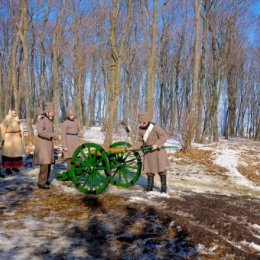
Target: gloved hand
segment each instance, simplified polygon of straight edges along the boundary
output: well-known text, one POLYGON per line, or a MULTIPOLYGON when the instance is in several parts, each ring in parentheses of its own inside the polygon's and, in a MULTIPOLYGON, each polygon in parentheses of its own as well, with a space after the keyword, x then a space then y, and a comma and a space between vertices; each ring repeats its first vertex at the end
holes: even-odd
POLYGON ((152 147, 152 151, 157 150, 160 148, 155 144, 153 144, 152 147))
POLYGON ((4 140, 2 140, 1 143, 2 146, 4 146, 4 140))

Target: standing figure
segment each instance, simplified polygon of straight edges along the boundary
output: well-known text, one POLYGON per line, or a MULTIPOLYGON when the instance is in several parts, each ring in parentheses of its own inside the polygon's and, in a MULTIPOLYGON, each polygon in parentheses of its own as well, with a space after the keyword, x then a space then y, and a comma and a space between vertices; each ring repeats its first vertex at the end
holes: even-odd
POLYGON ((67 108, 66 111, 67 118, 66 119, 62 124, 62 133, 61 138, 62 142, 63 154, 65 160, 66 158, 67 166, 67 170, 69 170, 71 166, 71 159, 73 154, 75 150, 80 144, 80 139, 78 135, 79 131, 78 123, 76 119, 75 118, 75 114, 73 109, 71 108, 67 108))
MULTIPOLYGON (((18 117, 16 112, 15 109, 10 109, 8 114, 3 121, 1 127, 1 131, 3 142, 2 165, 6 170, 6 174, 9 175, 13 173, 13 171, 15 172, 19 172, 19 168, 23 166, 23 161, 22 156, 24 153, 23 138, 23 134, 21 121, 18 117)), ((4 177, 6 176, 2 175, 0 176, 4 177)))
POLYGON ((170 165, 167 153, 164 149, 160 149, 166 141, 168 137, 164 129, 163 129, 158 125, 154 123, 150 122, 150 118, 148 112, 140 113, 138 115, 139 130, 138 133, 138 139, 134 146, 138 147, 147 146, 152 146, 152 151, 144 151, 143 155, 143 159, 142 170, 148 175, 148 180, 146 190, 148 191, 152 191, 154 186, 154 176, 156 172, 160 175, 161 183, 161 192, 167 192, 166 179, 167 169, 170 165))
POLYGON ((49 183, 49 178, 51 166, 54 162, 54 157, 53 140, 58 138, 58 134, 54 130, 53 118, 55 114, 55 108, 54 103, 46 103, 45 112, 37 121, 37 131, 38 135, 37 137, 34 155, 33 162, 40 165, 40 169, 38 181, 38 187, 44 189, 50 189, 49 183))

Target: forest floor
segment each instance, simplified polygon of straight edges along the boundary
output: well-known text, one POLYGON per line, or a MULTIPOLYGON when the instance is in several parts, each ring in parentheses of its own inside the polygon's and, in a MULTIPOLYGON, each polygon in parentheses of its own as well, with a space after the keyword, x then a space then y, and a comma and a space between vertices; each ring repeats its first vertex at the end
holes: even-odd
MULTIPOLYGON (((105 192, 99 195, 85 195, 80 193, 73 187, 69 187, 69 183, 60 182, 53 180, 51 190, 41 190, 36 187, 39 169, 26 161, 26 165, 19 174, 0 180, 0 260, 22 259, 39 260, 119 259, 164 260, 168 259, 181 260, 187 259, 208 260, 260 260, 260 143, 244 139, 235 140, 222 140, 218 143, 213 143, 205 145, 195 145, 190 154, 185 154, 181 151, 169 152, 169 158, 172 163, 167 176, 168 194, 159 193, 160 181, 157 175, 155 179, 155 189, 151 192, 144 192, 146 181, 146 176, 142 175, 134 186, 125 189, 110 185, 105 192)), ((61 163, 53 167, 51 174, 53 178, 55 172, 63 167, 61 163)))

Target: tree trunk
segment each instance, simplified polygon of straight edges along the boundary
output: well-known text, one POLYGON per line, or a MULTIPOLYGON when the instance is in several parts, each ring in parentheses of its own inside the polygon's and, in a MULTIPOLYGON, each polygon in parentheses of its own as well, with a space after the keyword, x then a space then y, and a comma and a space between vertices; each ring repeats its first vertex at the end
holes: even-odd
POLYGON ((22 43, 23 49, 23 79, 25 95, 25 108, 26 114, 27 126, 28 136, 30 136, 33 134, 32 127, 32 122, 30 106, 30 87, 29 83, 28 62, 28 51, 27 44, 28 24, 28 0, 24 0, 21 2, 22 22, 22 27, 20 33, 20 38, 22 43))
POLYGON ((58 132, 59 126, 59 118, 58 114, 59 110, 58 103, 58 98, 57 94, 58 90, 58 45, 57 47, 58 40, 58 36, 60 28, 61 20, 64 14, 65 9, 66 5, 66 0, 62 0, 61 9, 59 16, 58 16, 56 24, 54 30, 52 34, 51 51, 51 56, 52 60, 51 67, 51 73, 52 83, 51 81, 52 91, 53 101, 55 105, 56 116, 54 118, 55 128, 58 132))
POLYGON ((214 130, 214 126, 215 126, 219 125, 215 122, 217 119, 216 112, 217 114, 218 96, 217 88, 218 82, 218 71, 219 71, 217 47, 216 32, 216 23, 217 15, 216 8, 214 8, 213 16, 210 24, 209 29, 211 36, 211 48, 213 63, 213 72, 212 89, 211 100, 209 104, 209 105, 205 119, 204 127, 201 139, 201 142, 204 142, 209 130, 208 130, 211 125, 212 129, 212 133, 214 133, 214 141, 218 141, 218 129, 214 130))
POLYGON ((202 118, 204 102, 205 79, 205 68, 206 64, 205 63, 205 59, 207 43, 208 22, 208 16, 209 2, 208 0, 204 0, 205 4, 204 3, 203 23, 203 27, 202 46, 201 65, 200 68, 200 81, 199 92, 198 107, 198 111, 196 127, 195 136, 195 142, 199 143, 200 141, 201 143, 201 132, 202 118))
POLYGON ((8 71, 8 79, 9 91, 7 91, 5 101, 5 114, 7 114, 10 108, 16 104, 13 104, 12 95, 14 92, 14 99, 16 102, 17 98, 17 83, 16 64, 16 60, 17 50, 19 42, 19 33, 17 29, 17 27, 16 27, 14 28, 13 29, 12 40, 12 44, 10 58, 9 65, 10 63, 10 68, 8 71))
POLYGON ((94 121, 95 103, 95 99, 97 98, 96 93, 96 91, 97 85, 95 80, 97 71, 97 56, 95 52, 92 57, 92 63, 91 74, 90 87, 88 101, 88 109, 86 125, 89 126, 91 126, 92 125, 94 121))
POLYGON ((153 118, 154 108, 154 89, 155 79, 156 59, 157 54, 156 47, 156 40, 157 28, 158 14, 157 16, 158 8, 158 0, 153 0, 153 21, 151 25, 150 26, 149 30, 151 33, 150 38, 151 36, 151 44, 147 50, 148 50, 148 61, 146 75, 146 109, 149 114, 151 118, 153 118))
POLYGON ((44 35, 48 18, 50 11, 50 1, 52 0, 48 0, 48 5, 45 13, 44 14, 43 20, 42 29, 40 32, 40 37, 39 35, 40 41, 40 51, 39 49, 40 55, 40 66, 39 85, 39 103, 38 105, 42 108, 44 108, 44 104, 46 100, 47 92, 47 88, 46 69, 46 62, 45 60, 46 54, 44 46, 44 35))
POLYGON ((168 67, 167 60, 168 44, 168 40, 169 38, 167 26, 165 21, 163 18, 163 28, 161 37, 160 42, 160 49, 159 60, 160 58, 159 67, 159 72, 158 79, 160 86, 159 107, 160 114, 159 115, 160 121, 160 125, 165 128, 167 129, 168 127, 168 111, 167 106, 168 106, 167 102, 169 97, 167 91, 167 73, 168 67))
POLYGON ((111 53, 111 62, 110 93, 109 102, 110 104, 107 125, 107 130, 104 142, 104 146, 109 146, 112 142, 113 126, 118 100, 119 91, 120 77, 120 72, 122 57, 125 45, 126 32, 129 26, 132 9, 132 5, 131 0, 127 0, 127 17, 122 29, 122 34, 118 51, 117 44, 116 28, 117 26, 117 16, 118 12, 117 7, 117 0, 112 0, 112 9, 111 18, 110 31, 111 53))
POLYGON ((227 76, 228 84, 228 93, 229 111, 228 123, 229 135, 232 137, 236 136, 235 135, 235 130, 236 112, 236 81, 235 76, 236 78, 235 71, 235 65, 232 65, 228 73, 228 78, 227 76))
POLYGON ((199 75, 200 53, 200 12, 202 3, 201 0, 197 1, 198 0, 194 0, 195 18, 195 27, 196 31, 195 38, 194 59, 193 76, 192 93, 192 97, 190 106, 187 119, 187 123, 183 150, 188 152, 191 148, 191 144, 194 136, 195 122, 195 113, 198 95, 198 83, 199 75))

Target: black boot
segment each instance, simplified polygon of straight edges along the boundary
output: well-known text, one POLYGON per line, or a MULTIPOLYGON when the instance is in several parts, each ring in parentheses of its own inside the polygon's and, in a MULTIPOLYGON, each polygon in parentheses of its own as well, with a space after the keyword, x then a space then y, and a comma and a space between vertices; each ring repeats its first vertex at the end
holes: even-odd
POLYGON ((4 173, 0 172, 0 178, 6 178, 7 177, 4 173))
POLYGON ((162 193, 166 193, 167 192, 166 179, 166 175, 160 175, 161 183, 161 191, 162 193))
POLYGON ((6 174, 8 175, 12 175, 13 173, 11 169, 12 168, 6 168, 6 174))
POLYGON ((147 184, 146 191, 152 191, 154 186, 154 176, 152 175, 148 175, 147 184))

